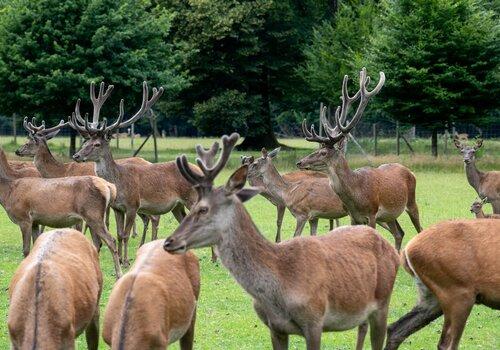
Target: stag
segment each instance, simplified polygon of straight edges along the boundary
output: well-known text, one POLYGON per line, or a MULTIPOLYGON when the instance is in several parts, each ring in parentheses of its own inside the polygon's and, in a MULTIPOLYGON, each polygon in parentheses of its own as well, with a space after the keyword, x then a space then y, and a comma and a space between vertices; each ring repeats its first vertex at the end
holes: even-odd
POLYGON ((470 209, 471 213, 475 214, 476 218, 489 218, 500 219, 500 214, 485 214, 482 208, 485 203, 487 203, 488 199, 486 196, 485 198, 481 199, 476 199, 472 204, 470 209))
POLYGON ((339 197, 329 187, 327 177, 315 177, 304 175, 299 181, 287 181, 284 176, 281 176, 271 160, 277 156, 280 149, 278 148, 270 152, 262 148, 262 156, 249 165, 249 178, 260 178, 267 192, 269 192, 273 198, 280 198, 285 204, 297 221, 294 237, 300 236, 304 227, 306 222, 309 221, 311 228, 311 235, 316 235, 318 222, 319 218, 333 219, 337 220, 348 215, 339 197))
POLYGON ((459 149, 463 157, 467 179, 469 183, 475 190, 480 197, 483 198, 487 197, 493 208, 493 212, 496 214, 500 214, 500 171, 496 171, 482 172, 477 169, 476 164, 476 159, 475 155, 478 149, 482 147, 483 141, 482 139, 476 140, 475 145, 470 146, 462 142, 455 136, 454 142, 455 146, 459 149))
POLYGON ((185 253, 188 249, 216 246, 222 263, 241 286, 253 297, 255 311, 265 325, 269 327, 274 350, 287 349, 289 333, 305 336, 308 350, 319 350, 323 331, 339 331, 359 327, 357 350, 362 349, 368 321, 370 325, 372 349, 382 349, 385 334, 388 306, 399 262, 395 249, 373 229, 367 226, 341 227, 324 236, 301 237, 277 244, 270 242, 263 237, 242 204, 259 193, 257 188, 244 188, 249 168, 245 164, 235 171, 224 186, 215 188, 212 183, 224 167, 238 139, 238 134, 222 137, 222 150, 220 159, 210 168, 200 159, 196 159, 202 173, 193 171, 184 155, 175 159, 180 172, 196 189, 199 196, 197 202, 172 235, 164 241, 164 249, 173 253, 185 253))
POLYGON ((97 251, 81 233, 72 229, 61 229, 43 233, 37 241, 28 257, 22 261, 9 285, 9 297, 10 303, 7 322, 12 345, 12 349, 75 349, 75 337, 85 331, 88 350, 97 350, 99 342, 99 301, 103 284, 97 251))
MULTIPOLYGON (((28 139, 15 153, 19 156, 26 156, 33 157, 35 166, 44 178, 55 178, 71 176, 84 176, 88 175, 95 176, 95 163, 91 162, 82 163, 72 162, 64 163, 59 161, 52 155, 47 142, 58 134, 62 128, 69 124, 61 120, 59 124, 50 128, 46 128, 44 121, 37 127, 35 117, 29 122, 26 116, 23 122, 24 129, 28 132, 28 139)), ((143 237, 145 237, 150 220, 152 223, 152 236, 156 237, 159 224, 159 216, 150 216, 139 214, 143 222, 143 237)), ((139 157, 132 157, 130 158, 118 159, 116 163, 123 164, 127 164, 146 165, 151 163, 139 157)), ((109 210, 106 219, 107 227, 109 227, 109 210)), ((134 237, 137 235, 134 228, 134 237)))
POLYGON ((482 220, 465 220, 445 221, 425 230, 411 240, 401 254, 404 268, 414 279, 420 296, 417 304, 411 311, 389 326, 386 350, 395 350, 409 336, 444 314, 444 321, 438 348, 444 350, 457 350, 468 317, 475 303, 495 309, 500 309, 500 260, 497 255, 500 250, 500 226, 497 220, 484 219, 482 220))
MULTIPOLYGON (((251 186, 258 187, 261 195, 274 205, 277 209, 277 230, 275 242, 279 243, 281 240, 281 229, 286 206, 285 201, 280 196, 275 196, 272 192, 268 191, 261 176, 256 172, 249 171, 248 180, 251 186)), ((318 178, 327 178, 326 174, 320 172, 310 171, 294 171, 281 175, 286 182, 299 182, 305 179, 318 178)), ((250 167, 255 161, 254 156, 241 156, 241 161, 242 165, 246 164, 250 167)), ((333 220, 329 218, 330 230, 333 230, 333 220)), ((308 221, 312 231, 315 222, 308 221)), ((338 228, 339 224, 338 219, 334 219, 338 228)))
POLYGON ((99 116, 101 108, 113 89, 113 85, 109 85, 104 92, 104 83, 100 84, 98 96, 96 97, 94 84, 90 84, 90 96, 94 107, 92 122, 88 122, 88 117, 82 118, 80 111, 80 99, 76 104, 75 110, 70 119, 69 125, 83 135, 87 135, 88 139, 73 157, 74 161, 81 162, 94 161, 97 175, 116 185, 117 191, 117 198, 112 207, 115 212, 118 234, 118 250, 124 266, 128 266, 128 239, 137 213, 149 215, 161 215, 172 211, 176 219, 180 222, 185 214, 183 210, 184 206, 190 207, 196 200, 196 193, 189 182, 184 179, 179 172, 174 162, 141 165, 131 164, 118 164, 113 158, 109 143, 113 133, 120 128, 125 128, 138 120, 153 106, 163 93, 163 87, 158 90, 154 88, 150 99, 147 83, 143 82, 143 97, 140 109, 128 119, 124 120, 124 101, 120 100, 118 117, 113 124, 108 125, 106 119, 100 121, 99 116))
POLYGON ((162 249, 163 241, 157 240, 144 245, 139 249, 136 260, 128 273, 123 276, 113 287, 104 316, 103 337, 106 343, 113 349, 165 349, 167 345, 179 341, 181 350, 193 349, 193 343, 196 312, 196 305, 200 288, 200 277, 198 260, 194 254, 190 253, 183 256, 168 254, 162 249))
POLYGON ((411 171, 398 163, 384 164, 376 168, 367 167, 351 170, 345 157, 343 150, 349 134, 360 120, 370 99, 379 92, 385 81, 385 74, 380 71, 380 80, 372 91, 367 90, 370 80, 364 67, 360 73, 360 88, 353 96, 349 95, 347 86, 348 76, 344 77, 342 89, 342 105, 337 108, 335 114, 336 127, 332 126, 326 115, 326 107, 321 114, 321 120, 326 136, 321 136, 316 133, 313 125, 309 131, 305 119, 302 126, 307 141, 320 143, 321 147, 301 160, 297 164, 300 169, 328 170, 331 186, 347 208, 353 224, 367 224, 374 228, 377 222, 387 225, 395 239, 395 248, 400 249, 404 233, 397 219, 405 209, 418 233, 422 230, 419 219, 418 209, 415 198, 416 179, 411 171), (358 100, 359 104, 350 122, 346 125, 347 114, 353 102, 358 100))

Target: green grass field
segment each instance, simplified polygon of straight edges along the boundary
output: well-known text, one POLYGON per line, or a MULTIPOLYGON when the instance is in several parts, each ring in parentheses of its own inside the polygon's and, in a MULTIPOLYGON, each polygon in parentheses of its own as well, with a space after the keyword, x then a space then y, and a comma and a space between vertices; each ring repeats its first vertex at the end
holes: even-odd
MULTIPOLYGON (((210 262, 210 250, 204 249, 195 251, 200 260, 202 289, 198 307, 195 343, 195 349, 271 349, 270 340, 267 329, 258 319, 253 310, 251 298, 236 283, 224 267, 210 262)), ((384 155, 370 160, 373 165, 388 161, 399 161, 408 166, 415 172, 417 179, 417 199, 424 228, 436 222, 456 218, 472 218, 469 208, 476 195, 466 180, 461 161, 455 150, 450 148, 449 155, 434 160, 425 155, 395 157, 390 155, 384 155)), ((21 235, 17 226, 10 222, 4 210, 0 208, 0 280, 2 291, 0 298, 1 317, 6 321, 8 309, 7 287, 13 274, 22 259, 21 235)), ((500 349, 500 314, 496 311, 477 305, 469 318, 460 349, 500 349)), ((416 291, 410 277, 401 269, 398 275, 391 303, 389 322, 393 322, 412 308, 416 299, 416 291)), ((263 198, 259 196, 249 201, 246 207, 261 231, 270 241, 275 237, 275 208, 263 198)), ((439 319, 410 338, 400 349, 435 349, 443 320, 439 319)), ((167 139, 160 142, 160 160, 170 160, 181 151, 187 150, 192 153, 193 145, 199 141, 206 145, 210 145, 211 139, 167 139)), ((356 329, 348 332, 323 334, 322 349, 353 349, 356 337, 356 329)), ((284 151, 278 164, 279 170, 292 169, 295 160, 315 146, 298 140, 283 140, 285 144, 302 148, 298 150, 284 151)), ((104 274, 104 289, 101 301, 102 316, 114 282, 112 262, 108 250, 104 248, 101 252, 101 264, 104 274)), ((479 168, 500 169, 500 142, 485 141, 485 151, 478 163, 479 168)), ((176 223, 171 214, 167 214, 161 219, 160 238, 164 238, 175 229, 176 223)), ((290 237, 296 223, 289 213, 284 219, 283 232, 285 239, 290 237)), ((401 223, 406 233, 405 243, 416 234, 407 216, 403 214, 401 223)), ((9 349, 9 339, 5 321, 0 326, 0 349, 9 349)), ((51 142, 56 155, 66 153, 67 139, 57 139, 51 142)), ((290 349, 305 349, 303 338, 292 336, 290 349)), ((353 162, 357 166, 369 163, 364 157, 352 153, 353 162)), ((228 167, 233 170, 237 165, 240 153, 236 151, 228 167)), ((131 257, 135 256, 139 239, 131 239, 131 257)), ((16 147, 3 137, 4 148, 11 153, 16 147)), ((320 222, 319 233, 328 232, 328 223, 324 219, 320 222)), ((86 349, 84 337, 79 337, 77 349, 86 349)), ((152 158, 151 148, 149 143, 143 155, 148 159, 152 158)), ((225 170, 219 177, 219 182, 225 181, 231 170, 225 170)), ((378 230, 392 243, 392 236, 383 230, 378 230)), ((129 155, 130 151, 122 148, 120 154, 129 155)), ((370 348, 368 338, 365 347, 370 348)), ((178 349, 178 345, 173 345, 172 349, 178 349)), ((341 224, 348 224, 345 218, 341 224)), ((102 348, 106 348, 102 341, 102 348)))

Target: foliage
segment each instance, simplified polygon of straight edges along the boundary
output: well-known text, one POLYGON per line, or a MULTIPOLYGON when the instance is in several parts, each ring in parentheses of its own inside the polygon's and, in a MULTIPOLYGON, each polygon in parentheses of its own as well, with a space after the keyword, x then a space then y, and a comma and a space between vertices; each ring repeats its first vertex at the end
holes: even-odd
MULTIPOLYGON (((137 108, 136 104, 141 98, 141 80, 148 80, 151 85, 163 85, 170 97, 186 85, 186 78, 176 70, 179 59, 178 54, 173 54, 171 46, 166 40, 172 15, 164 9, 151 7, 148 1, 120 0, 72 0, 68 1, 42 0, 35 1, 18 0, 12 2, 2 10, 0 21, 0 86, 9 87, 0 90, 0 103, 7 114, 17 113, 31 115, 35 114, 49 120, 65 118, 72 109, 77 98, 83 97, 88 102, 88 84, 92 81, 104 81, 117 85, 114 99, 125 98, 127 108, 137 108)), ((117 103, 109 103, 112 107, 112 116, 116 113, 117 103)), ((88 103, 84 103, 84 109, 88 108, 88 103)))
POLYGON ((499 107, 500 77, 499 71, 500 49, 500 28, 494 12, 485 9, 482 2, 474 0, 385 0, 383 4, 383 13, 379 18, 372 43, 370 56, 367 61, 386 73, 387 81, 381 95, 384 110, 394 118, 405 123, 424 125, 431 129, 441 128, 455 121, 466 121, 478 124, 484 121, 484 117, 499 107))

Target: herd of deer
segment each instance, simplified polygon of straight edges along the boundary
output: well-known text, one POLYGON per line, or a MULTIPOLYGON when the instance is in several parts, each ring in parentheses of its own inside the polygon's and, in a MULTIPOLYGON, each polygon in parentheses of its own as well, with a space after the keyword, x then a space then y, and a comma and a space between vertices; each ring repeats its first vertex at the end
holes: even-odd
POLYGON ((296 164, 301 170, 281 175, 272 163, 280 149, 268 152, 263 148, 261 158, 241 157, 242 164, 221 187, 214 187, 215 179, 225 166, 239 138, 238 134, 223 136, 220 155, 217 141, 208 151, 197 145, 197 165, 190 164, 184 154, 172 162, 152 164, 140 158, 114 160, 109 143, 115 132, 129 126, 143 116, 162 95, 163 89, 154 89, 151 96, 144 82, 141 108, 126 120, 122 99, 117 119, 111 124, 99 118, 100 110, 114 87, 101 83, 97 97, 93 83, 89 89, 93 107, 92 121, 81 115, 79 99, 69 120, 50 128, 25 119, 24 124, 30 140, 15 153, 34 157, 34 166, 9 160, 0 152, 0 203, 22 232, 24 259, 11 281, 8 326, 13 349, 72 349, 79 334, 85 331, 88 349, 97 349, 99 341, 99 303, 103 282, 98 253, 103 240, 112 253, 117 281, 109 298, 104 317, 103 338, 113 349, 162 349, 179 340, 181 349, 192 349, 198 296, 200 289, 200 272, 196 256, 187 250, 210 246, 236 280, 253 297, 255 312, 270 331, 273 350, 287 349, 290 333, 304 336, 308 350, 320 350, 322 332, 358 329, 356 349, 362 349, 369 328, 372 349, 382 349, 387 334, 385 349, 397 349, 406 338, 443 314, 444 322, 438 349, 457 349, 468 316, 475 303, 500 309, 500 221, 493 220, 500 217, 500 172, 480 172, 475 165, 475 152, 483 144, 480 140, 472 147, 455 140, 463 156, 468 180, 481 198, 470 208, 480 220, 447 220, 422 231, 415 195, 416 178, 410 170, 397 163, 351 170, 344 154, 345 144, 351 131, 360 120, 370 99, 380 91, 386 79, 382 72, 375 89, 368 91, 370 80, 363 67, 356 94, 349 96, 346 75, 342 88, 342 104, 336 109, 334 124, 321 112, 324 137, 303 123, 305 138, 321 146, 296 164), (387 328, 390 299, 400 262, 415 281, 421 298, 413 309, 387 328), (260 193, 276 206, 278 211, 276 243, 270 242, 260 233, 242 203, 260 193), (71 163, 60 163, 50 152, 46 142, 68 124, 87 140, 71 163), (121 265, 128 266, 128 242, 137 214, 144 221, 144 230, 136 260, 128 273, 122 276, 121 265), (159 216, 171 211, 181 225, 164 241, 156 240, 159 216), (353 226, 338 227, 325 235, 316 236, 319 218, 336 220, 349 215, 353 226), (281 224, 286 207, 297 220, 294 238, 281 243, 281 224), (401 250, 404 233, 397 220, 403 211, 407 212, 418 234, 401 250), (108 231, 109 207, 115 212, 118 244, 108 231), (395 249, 375 229, 377 223, 394 235, 395 249), (148 223, 153 222, 153 241, 143 245, 148 223), (480 207, 487 201, 492 204, 495 214, 485 215, 480 207), (84 222, 90 230, 92 245, 80 231, 84 222), (311 228, 311 237, 299 237, 307 221, 311 228), (348 112, 355 101, 359 105, 348 123, 348 112), (42 234, 43 226, 59 228, 42 234), (253 187, 244 187, 247 179, 253 187))

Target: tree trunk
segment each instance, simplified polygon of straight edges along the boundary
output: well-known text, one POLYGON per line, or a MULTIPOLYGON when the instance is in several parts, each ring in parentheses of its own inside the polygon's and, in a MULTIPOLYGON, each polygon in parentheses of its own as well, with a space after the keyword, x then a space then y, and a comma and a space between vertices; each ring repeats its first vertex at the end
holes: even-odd
POLYGON ((439 129, 435 128, 433 130, 432 128, 431 145, 431 150, 432 156, 437 157, 438 153, 438 130, 439 129))
POLYGON ((70 140, 69 155, 70 159, 76 152, 76 131, 72 129, 70 129, 70 140))
MULTIPOLYGON (((263 132, 258 135, 252 132, 250 135, 246 135, 242 144, 237 148, 243 150, 250 150, 252 149, 257 150, 263 147, 270 149, 277 148, 279 144, 273 131, 272 121, 270 107, 270 97, 269 74, 267 68, 264 68, 261 77, 259 86, 262 99, 262 104, 260 109, 261 115, 261 119, 258 121, 260 125, 259 125, 258 129, 263 129, 263 132)), ((249 129, 251 130, 251 125, 249 125, 249 129)))

